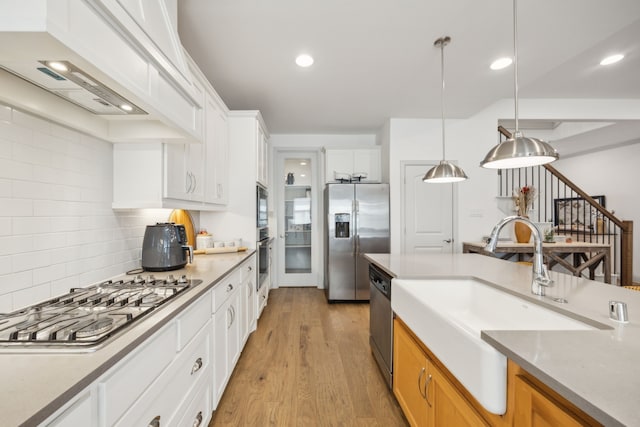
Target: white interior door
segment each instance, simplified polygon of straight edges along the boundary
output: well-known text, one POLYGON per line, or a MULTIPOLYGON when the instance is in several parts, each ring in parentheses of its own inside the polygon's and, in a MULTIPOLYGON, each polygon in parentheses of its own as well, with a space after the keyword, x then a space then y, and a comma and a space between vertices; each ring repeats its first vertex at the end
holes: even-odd
POLYGON ((403 253, 449 253, 453 252, 454 230, 454 184, 442 184, 424 183, 422 179, 427 170, 439 162, 426 162, 421 164, 405 164, 403 168, 404 179, 403 183, 403 201, 404 211, 402 220, 404 232, 403 239, 403 253))

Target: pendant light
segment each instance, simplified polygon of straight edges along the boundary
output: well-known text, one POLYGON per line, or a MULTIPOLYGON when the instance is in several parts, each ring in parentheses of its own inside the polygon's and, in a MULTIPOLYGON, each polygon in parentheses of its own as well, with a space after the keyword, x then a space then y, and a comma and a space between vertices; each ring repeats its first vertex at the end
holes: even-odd
POLYGON ((517 44, 517 0, 513 0, 513 14, 514 54, 514 86, 515 120, 515 131, 511 138, 498 144, 490 150, 480 164, 483 168, 498 169, 505 169, 526 167, 545 164, 557 160, 559 156, 556 150, 549 144, 539 139, 526 137, 521 132, 518 127, 518 67, 517 44))
POLYGON ((439 47, 441 51, 441 75, 442 79, 441 96, 442 128, 442 154, 443 158, 438 165, 429 169, 423 178, 423 181, 429 183, 449 183, 462 181, 468 179, 468 178, 462 169, 455 165, 445 160, 445 128, 444 105, 444 90, 445 86, 444 75, 444 47, 451 42, 450 37, 446 36, 437 39, 434 43, 434 46, 439 47))

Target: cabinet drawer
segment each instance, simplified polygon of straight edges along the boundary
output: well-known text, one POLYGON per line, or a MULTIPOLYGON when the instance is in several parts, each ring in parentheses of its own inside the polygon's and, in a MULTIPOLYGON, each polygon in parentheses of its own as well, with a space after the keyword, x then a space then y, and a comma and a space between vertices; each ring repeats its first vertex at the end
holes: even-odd
POLYGON ((255 264, 256 259, 254 254, 252 257, 243 264, 240 268, 241 273, 240 282, 244 282, 250 277, 256 277, 256 268, 255 264))
POLYGON ((87 426, 87 427, 95 425, 93 416, 93 402, 91 398, 91 391, 87 392, 61 414, 58 416, 50 423, 44 423, 48 427, 66 427, 87 426))
POLYGON ((214 287, 213 294, 213 304, 214 308, 213 312, 217 312, 217 311, 224 303, 235 291, 239 289, 241 274, 240 269, 236 269, 231 273, 224 278, 214 287))
POLYGON ((99 383, 98 387, 99 391, 100 407, 99 412, 101 421, 100 425, 112 426, 120 417, 171 362, 176 354, 177 342, 177 322, 171 322, 153 337, 130 357, 122 361, 120 366, 113 368, 112 373, 99 383))
MULTIPOLYGON (((213 386, 211 381, 201 381, 189 396, 191 400, 185 403, 188 405, 185 410, 180 413, 181 419, 175 424, 180 427, 204 427, 208 425, 212 414, 211 404, 212 402, 212 394, 213 386)), ((212 376, 211 371, 206 374, 212 376)))
POLYGON ((208 292, 201 297, 180 315, 177 320, 178 326, 178 350, 180 350, 186 346, 189 342, 206 323, 211 318, 212 306, 212 301, 210 292, 208 292))
POLYGON ((171 364, 148 389, 133 407, 119 420, 117 425, 122 427, 135 426, 146 426, 159 416, 160 426, 173 425, 180 408, 184 406, 190 391, 196 387, 205 376, 211 377, 211 359, 210 354, 212 325, 208 323, 175 359, 171 364))

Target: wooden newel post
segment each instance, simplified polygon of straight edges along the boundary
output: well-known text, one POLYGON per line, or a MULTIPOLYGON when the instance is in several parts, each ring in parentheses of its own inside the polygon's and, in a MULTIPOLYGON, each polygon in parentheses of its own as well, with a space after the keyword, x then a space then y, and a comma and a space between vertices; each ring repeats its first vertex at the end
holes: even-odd
POLYGON ((633 285, 633 221, 623 221, 621 241, 621 260, 620 285, 624 286, 633 285))

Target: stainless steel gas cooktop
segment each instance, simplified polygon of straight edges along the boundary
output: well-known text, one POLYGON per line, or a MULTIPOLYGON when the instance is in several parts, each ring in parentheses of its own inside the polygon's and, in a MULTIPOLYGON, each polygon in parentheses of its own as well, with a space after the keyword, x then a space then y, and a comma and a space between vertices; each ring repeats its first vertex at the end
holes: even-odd
POLYGON ((184 276, 177 278, 170 276, 158 280, 153 276, 144 277, 139 275, 134 278, 128 277, 121 280, 111 280, 86 288, 74 288, 68 293, 32 306, 10 313, 0 315, 0 350, 27 351, 31 349, 67 351, 92 351, 118 333, 126 329, 139 319, 154 311, 168 301, 195 285, 200 284, 201 280, 189 280, 184 276))

